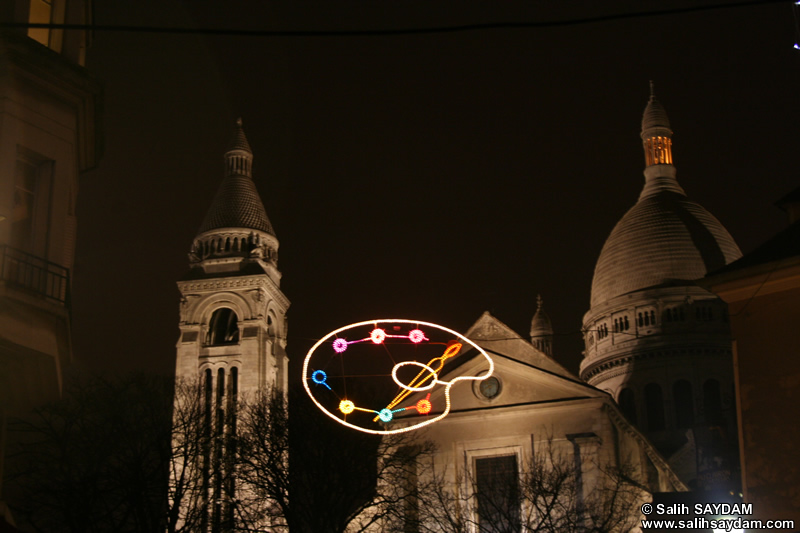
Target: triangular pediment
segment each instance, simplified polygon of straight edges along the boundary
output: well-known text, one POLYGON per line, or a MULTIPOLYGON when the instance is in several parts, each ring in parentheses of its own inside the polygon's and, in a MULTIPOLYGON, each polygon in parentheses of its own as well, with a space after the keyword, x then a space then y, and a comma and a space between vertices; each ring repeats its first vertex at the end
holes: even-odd
MULTIPOLYGON (((583 382, 517 334, 486 311, 464 335, 485 350, 494 363, 493 377, 497 385, 497 394, 493 389, 494 382, 490 384, 488 380, 457 381, 450 389, 451 412, 478 409, 493 409, 507 406, 562 402, 580 398, 607 397, 605 393, 583 382)), ((463 352, 450 364, 445 366, 439 379, 446 383, 463 376, 476 377, 486 375, 489 367, 484 356, 473 347, 465 347, 463 352)), ((431 392, 430 399, 435 412, 442 412, 446 403, 444 387, 436 387, 431 392)), ((414 402, 426 397, 427 393, 418 392, 408 399, 414 402)))
POLYGON ((573 379, 577 380, 578 378, 553 359, 533 346, 529 341, 523 338, 512 329, 487 311, 486 310, 464 335, 480 345, 485 349, 505 354, 521 362, 573 379))

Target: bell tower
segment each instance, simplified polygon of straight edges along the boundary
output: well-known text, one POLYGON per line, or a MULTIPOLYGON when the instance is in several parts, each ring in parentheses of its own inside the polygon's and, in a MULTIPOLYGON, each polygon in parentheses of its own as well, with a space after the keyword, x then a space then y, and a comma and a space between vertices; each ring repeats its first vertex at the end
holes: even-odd
POLYGON ((290 303, 280 289, 281 274, 277 265, 279 243, 252 178, 253 155, 239 119, 234 139, 225 155, 225 174, 215 198, 191 246, 189 254, 190 271, 177 283, 181 294, 180 315, 180 337, 177 344, 176 378, 190 380, 201 379, 207 389, 215 392, 215 402, 221 405, 235 402, 238 396, 268 389, 287 391, 288 357, 285 349, 287 328, 286 313, 290 303))

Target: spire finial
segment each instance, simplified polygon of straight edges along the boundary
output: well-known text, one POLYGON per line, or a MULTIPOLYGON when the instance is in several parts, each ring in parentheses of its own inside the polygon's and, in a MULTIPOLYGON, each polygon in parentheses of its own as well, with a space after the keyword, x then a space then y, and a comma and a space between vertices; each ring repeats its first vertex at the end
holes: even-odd
POLYGON ((229 151, 245 151, 253 154, 243 129, 243 122, 240 116, 236 121, 236 131, 232 140, 229 146, 229 151))
POLYGON ((240 116, 236 121, 237 128, 233 139, 225 156, 226 162, 226 176, 234 175, 252 177, 251 171, 252 169, 252 152, 242 127, 242 120, 240 116))
POLYGON ((537 311, 541 309, 542 309, 543 301, 543 300, 540 294, 538 294, 537 297, 537 311))
POLYGON ((651 101, 655 99, 654 82, 655 81, 651 80, 649 81, 650 89, 650 99, 651 101))

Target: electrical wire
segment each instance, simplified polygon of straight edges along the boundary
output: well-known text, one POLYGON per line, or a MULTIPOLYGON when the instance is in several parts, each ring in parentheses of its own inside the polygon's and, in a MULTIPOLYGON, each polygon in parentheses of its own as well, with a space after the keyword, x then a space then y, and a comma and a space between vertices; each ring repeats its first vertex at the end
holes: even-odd
POLYGON ((39 28, 46 29, 173 34, 193 34, 223 36, 290 37, 335 37, 390 36, 436 34, 504 29, 519 29, 550 28, 608 22, 629 19, 671 15, 782 3, 787 0, 750 0, 742 2, 734 2, 647 11, 640 11, 590 17, 536 22, 498 22, 416 28, 351 30, 251 30, 231 28, 201 28, 92 24, 66 24, 15 22, 0 22, 0 28, 19 29, 39 28))

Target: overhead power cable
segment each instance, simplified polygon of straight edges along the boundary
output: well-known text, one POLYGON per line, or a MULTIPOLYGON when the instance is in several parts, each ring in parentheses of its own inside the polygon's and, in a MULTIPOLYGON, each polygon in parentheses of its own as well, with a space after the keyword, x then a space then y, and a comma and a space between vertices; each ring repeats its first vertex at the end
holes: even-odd
POLYGON ((174 34, 192 34, 230 36, 285 37, 328 37, 418 35, 477 31, 503 29, 518 29, 549 28, 608 22, 629 19, 681 14, 781 3, 786 3, 786 0, 751 0, 742 2, 733 2, 657 10, 620 13, 581 18, 535 22, 497 22, 417 28, 350 30, 278 30, 223 28, 203 28, 94 24, 57 24, 17 22, 0 22, 0 28, 12 28, 23 29, 34 28, 72 30, 174 34))

